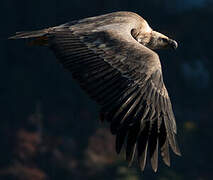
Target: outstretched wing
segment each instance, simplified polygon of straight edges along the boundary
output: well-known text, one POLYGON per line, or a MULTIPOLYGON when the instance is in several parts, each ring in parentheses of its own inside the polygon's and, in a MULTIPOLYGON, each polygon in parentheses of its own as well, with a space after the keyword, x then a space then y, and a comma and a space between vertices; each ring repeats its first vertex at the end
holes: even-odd
POLYGON ((50 46, 64 67, 72 72, 73 76, 80 84, 83 89, 95 100, 101 105, 101 119, 111 122, 111 132, 116 135, 116 150, 119 154, 123 146, 126 150, 126 158, 131 164, 135 156, 136 152, 141 169, 144 170, 146 162, 147 150, 150 156, 152 168, 156 172, 158 164, 158 149, 160 149, 163 160, 169 167, 170 164, 169 145, 175 154, 180 155, 180 151, 176 142, 176 125, 171 103, 163 81, 160 61, 158 55, 149 49, 138 43, 131 35, 130 29, 126 28, 126 25, 120 26, 113 25, 113 27, 109 27, 101 28, 92 32, 84 32, 78 33, 71 28, 66 26, 58 31, 53 32, 50 41, 50 46))

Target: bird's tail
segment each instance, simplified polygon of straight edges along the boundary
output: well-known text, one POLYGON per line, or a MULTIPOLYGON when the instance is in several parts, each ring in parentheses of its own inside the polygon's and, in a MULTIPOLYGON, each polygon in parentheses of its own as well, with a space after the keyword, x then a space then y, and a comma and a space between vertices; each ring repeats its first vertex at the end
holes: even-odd
POLYGON ((31 40, 27 43, 30 45, 38 45, 43 46, 48 45, 48 40, 50 28, 46 29, 45 29, 33 31, 29 31, 15 32, 17 33, 13 36, 9 37, 9 39, 27 39, 31 40))

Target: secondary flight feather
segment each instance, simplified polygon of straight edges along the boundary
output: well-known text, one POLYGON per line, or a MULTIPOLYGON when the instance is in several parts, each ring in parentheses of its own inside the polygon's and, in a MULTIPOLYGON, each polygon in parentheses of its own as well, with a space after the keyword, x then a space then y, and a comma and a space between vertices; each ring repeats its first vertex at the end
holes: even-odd
POLYGON ((30 44, 35 45, 40 45, 49 47, 55 54, 60 63, 68 70, 72 73, 73 77, 88 94, 93 99, 100 105, 100 117, 102 121, 109 121, 111 131, 116 137, 116 152, 120 153, 123 147, 126 153, 126 158, 130 166, 136 156, 140 167, 144 171, 148 154, 150 158, 152 169, 157 172, 158 164, 158 154, 161 153, 162 158, 166 165, 170 166, 170 160, 169 149, 171 148, 176 155, 181 155, 176 140, 176 124, 169 96, 163 81, 161 65, 159 57, 153 50, 171 48, 177 49, 177 42, 160 33, 153 30, 144 19, 135 13, 129 12, 116 12, 112 13, 70 22, 65 24, 36 31, 23 32, 19 32, 9 39, 30 39, 30 44))

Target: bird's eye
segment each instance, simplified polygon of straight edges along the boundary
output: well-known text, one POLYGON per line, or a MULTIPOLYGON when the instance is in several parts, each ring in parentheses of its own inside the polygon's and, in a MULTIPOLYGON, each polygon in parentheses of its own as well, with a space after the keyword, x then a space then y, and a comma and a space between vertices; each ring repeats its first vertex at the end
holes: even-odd
POLYGON ((160 39, 165 43, 169 41, 165 38, 160 39))

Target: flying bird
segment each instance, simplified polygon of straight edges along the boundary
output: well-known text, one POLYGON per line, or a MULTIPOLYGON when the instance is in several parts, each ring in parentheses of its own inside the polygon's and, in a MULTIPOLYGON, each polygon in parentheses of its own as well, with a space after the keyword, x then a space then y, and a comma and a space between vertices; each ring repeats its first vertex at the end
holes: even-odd
POLYGON ((118 154, 125 148, 126 158, 130 166, 135 158, 137 158, 141 171, 145 168, 147 156, 151 157, 150 158, 152 168, 156 173, 158 166, 158 154, 160 153, 165 164, 170 166, 170 158, 169 149, 171 148, 176 155, 181 155, 176 139, 177 130, 176 123, 168 93, 163 81, 162 71, 159 56, 154 50, 159 49, 177 48, 177 42, 158 32, 154 31, 142 17, 135 13, 131 12, 116 12, 69 22, 61 25, 40 30, 34 31, 17 32, 15 36, 10 37, 10 39, 29 39, 30 45, 36 45, 47 46, 52 50, 63 67, 71 72, 73 77, 88 94, 93 99, 100 105, 100 119, 103 121, 108 121, 110 124, 111 133, 116 136, 115 146, 118 154))

